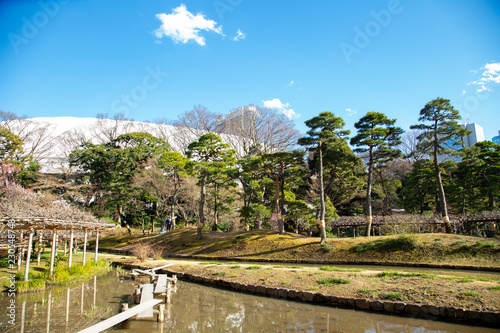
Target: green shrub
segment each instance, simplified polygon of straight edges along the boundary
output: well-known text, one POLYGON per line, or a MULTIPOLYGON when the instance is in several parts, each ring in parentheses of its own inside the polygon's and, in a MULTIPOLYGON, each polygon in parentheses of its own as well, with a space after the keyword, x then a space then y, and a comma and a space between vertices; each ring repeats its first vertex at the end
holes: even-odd
POLYGON ((388 292, 381 295, 382 299, 389 300, 402 300, 402 294, 399 292, 388 292))
POLYGON ((417 246, 417 238, 413 235, 408 235, 402 234, 395 238, 390 238, 377 240, 370 242, 360 244, 353 247, 353 250, 358 253, 373 250, 414 250, 417 246))
POLYGON ((261 269, 261 266, 249 266, 244 269, 249 270, 261 269))
POLYGON ((328 266, 322 266, 318 269, 325 271, 329 271, 344 272, 361 272, 362 270, 363 269, 353 268, 343 268, 328 266))
POLYGON ((317 283, 322 285, 341 284, 347 284, 351 282, 350 280, 341 278, 327 277, 329 278, 325 278, 318 280, 317 279, 317 283))
POLYGON ((229 232, 234 230, 234 223, 231 221, 225 221, 218 224, 218 230, 222 232, 229 232))
POLYGON ((4 257, 0 257, 1 258, 0 261, 0 268, 9 268, 9 264, 8 262, 9 260, 7 256, 2 256, 4 257))
POLYGON ((18 281, 16 284, 16 288, 17 292, 22 292, 44 290, 45 288, 45 280, 41 278, 37 278, 35 279, 31 279, 27 281, 18 281))
POLYGON ((54 258, 54 267, 57 267, 61 265, 69 263, 68 262, 68 258, 66 255, 65 257, 63 253, 57 253, 55 257, 54 258))
POLYGON ((333 247, 327 243, 323 243, 322 245, 321 243, 321 248, 326 252, 330 252, 334 251, 334 247, 333 247))
POLYGON ((427 273, 419 272, 408 272, 388 271, 384 271, 379 273, 375 276, 380 277, 385 277, 383 278, 390 277, 413 277, 432 278, 436 278, 436 275, 427 273))
POLYGON ((365 295, 370 295, 375 293, 377 291, 373 290, 364 288, 362 288, 358 290, 359 293, 365 295))

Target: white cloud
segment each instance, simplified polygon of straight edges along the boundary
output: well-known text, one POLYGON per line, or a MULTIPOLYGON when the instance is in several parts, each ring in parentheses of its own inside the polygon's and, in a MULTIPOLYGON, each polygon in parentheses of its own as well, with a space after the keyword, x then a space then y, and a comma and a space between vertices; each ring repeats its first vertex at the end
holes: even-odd
POLYGON ((199 35, 202 30, 214 32, 223 36, 222 30, 222 26, 217 26, 217 22, 212 20, 206 19, 204 15, 199 13, 195 15, 188 11, 185 5, 183 4, 173 10, 171 14, 160 13, 155 16, 161 20, 162 24, 154 33, 157 38, 169 37, 176 43, 187 43, 192 40, 202 46, 206 44, 204 37, 199 35))
POLYGON ((483 71, 480 79, 475 81, 470 82, 469 85, 472 84, 478 85, 481 87, 476 91, 480 92, 485 91, 491 91, 485 84, 494 83, 500 83, 500 63, 490 63, 481 68, 482 72, 483 71))
POLYGON ((246 34, 244 33, 239 29, 237 31, 237 35, 232 39, 235 41, 244 40, 246 38, 246 34))
POLYGON ((290 88, 295 82, 293 80, 291 80, 288 85, 290 88))
POLYGON ((283 104, 280 100, 281 99, 274 98, 276 99, 268 100, 264 100, 263 102, 265 107, 272 108, 282 109, 288 107, 289 105, 289 103, 287 103, 283 104))
POLYGON ((297 114, 293 109, 289 108, 289 103, 283 103, 279 100, 281 99, 274 98, 276 99, 268 100, 264 100, 263 102, 265 107, 269 108, 273 108, 277 109, 287 116, 289 119, 296 118, 300 117, 300 114, 297 114))
POLYGON ((465 95, 466 93, 465 89, 464 91, 463 89, 462 94, 465 95))
POLYGON ((500 83, 500 63, 489 63, 491 64, 487 64, 481 69, 484 69, 483 76, 482 80, 485 82, 489 82, 500 83))
POLYGON ((357 111, 350 108, 348 108, 344 109, 348 112, 348 116, 352 116, 358 113, 357 112, 357 111))

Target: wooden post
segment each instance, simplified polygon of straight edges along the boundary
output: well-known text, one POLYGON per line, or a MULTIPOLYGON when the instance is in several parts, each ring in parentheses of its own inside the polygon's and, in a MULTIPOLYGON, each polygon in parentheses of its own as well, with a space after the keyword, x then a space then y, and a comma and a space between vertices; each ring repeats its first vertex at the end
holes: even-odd
POLYGON ((25 300, 22 304, 21 321, 21 333, 24 333, 25 320, 26 314, 26 302, 25 300))
POLYGON ((83 314, 84 302, 84 297, 85 283, 82 282, 81 291, 81 314, 83 314))
POLYGON ((70 296, 70 288, 67 288, 67 293, 66 310, 66 314, 65 321, 67 325, 69 321, 69 312, 70 296))
POLYGON ((139 304, 140 302, 141 294, 141 290, 140 288, 136 288, 134 291, 134 300, 135 304, 139 304))
POLYGON ((21 230, 20 236, 18 252, 17 265, 17 270, 20 270, 22 263, 22 258, 24 253, 24 249, 22 245, 23 239, 23 233, 21 230))
POLYGON ((28 281, 29 273, 29 268, 31 256, 32 244, 34 232, 32 228, 30 231, 28 243, 28 249, 26 261, 24 277, 24 281, 28 281))
MULTIPOLYGON (((49 327, 50 329, 50 325, 51 309, 51 302, 52 304, 51 292, 49 292, 48 300, 47 313, 47 327, 46 332, 50 332, 49 327)), ((55 232, 55 229, 54 230, 55 232)))
POLYGON ((165 301, 166 304, 170 304, 171 302, 171 283, 169 279, 167 282, 167 290, 166 294, 165 301))
POLYGON ((159 308, 158 321, 159 322, 163 323, 165 320, 164 312, 165 310, 165 304, 159 304, 159 308))
POLYGON ((75 230, 71 229, 70 234, 70 243, 69 252, 68 267, 71 267, 72 263, 73 247, 74 235, 74 231, 75 230))
POLYGON ((67 240, 64 240, 64 256, 66 256, 67 252, 67 240))
POLYGON ((97 277, 95 275, 94 278, 94 289, 93 302, 94 308, 96 304, 96 300, 97 286, 97 280, 96 282, 97 277))
POLYGON ((82 264, 85 265, 86 253, 87 236, 87 229, 85 229, 84 237, 83 254, 82 264))
POLYGON ((40 265, 41 255, 43 244, 43 233, 41 230, 40 233, 39 238, 38 243, 39 241, 38 248, 37 259, 37 263, 38 267, 40 265))
POLYGON ((54 266, 54 262, 56 249, 56 245, 57 229, 54 229, 53 231, 52 244, 51 255, 51 259, 50 266, 49 275, 53 275, 54 266))
POLYGON ((96 263, 98 259, 98 250, 99 234, 99 229, 97 229, 96 231, 96 235, 95 252, 95 257, 94 259, 96 263))

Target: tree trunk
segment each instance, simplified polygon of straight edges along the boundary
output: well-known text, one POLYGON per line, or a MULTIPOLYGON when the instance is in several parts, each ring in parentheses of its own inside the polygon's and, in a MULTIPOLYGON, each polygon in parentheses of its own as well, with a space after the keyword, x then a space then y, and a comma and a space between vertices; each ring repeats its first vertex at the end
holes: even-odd
POLYGON ((280 190, 280 186, 279 177, 275 177, 276 191, 275 199, 276 211, 276 217, 278 221, 278 230, 281 235, 285 234, 284 229, 284 224, 283 220, 281 216, 279 199, 280 195, 279 196, 280 190))
POLYGON ((217 231, 218 229, 218 217, 217 200, 217 184, 215 184, 215 188, 214 205, 214 224, 212 228, 212 231, 217 231))
POLYGON ((200 184, 200 191, 199 212, 199 220, 197 228, 197 236, 199 241, 203 238, 202 233, 202 229, 205 222, 204 213, 204 208, 206 196, 205 192, 205 188, 206 180, 208 176, 208 172, 205 172, 200 184))
POLYGON ((484 173, 481 173, 481 177, 486 185, 488 186, 488 207, 493 208, 494 208, 494 199, 493 192, 491 186, 491 182, 488 178, 484 173))
POLYGON ((452 233, 452 228, 448 217, 446 199, 440 171, 439 166, 437 141, 438 143, 437 131, 435 131, 434 138, 434 149, 433 154, 434 160, 435 176, 437 181, 438 191, 439 196, 443 221, 444 225, 445 225, 446 233, 452 233))
POLYGON ((122 205, 121 204, 117 204, 117 214, 116 221, 120 226, 121 224, 122 209, 122 205))
POLYGON ((373 162, 373 154, 372 149, 370 146, 369 153, 368 175, 367 188, 367 206, 366 223, 365 236, 369 237, 371 235, 372 219, 372 207, 371 200, 372 184, 373 162))
POLYGON ((176 218, 174 212, 174 207, 176 203, 176 196, 180 188, 180 180, 178 175, 176 175, 176 179, 174 179, 174 193, 171 200, 171 210, 170 214, 171 220, 172 230, 174 230, 176 225, 175 222, 176 218))
POLYGON ((324 191, 323 172, 323 156, 322 152, 321 141, 320 140, 319 149, 319 170, 320 192, 320 223, 319 228, 321 238, 320 239, 320 244, 324 244, 326 241, 325 215, 325 195, 324 191))

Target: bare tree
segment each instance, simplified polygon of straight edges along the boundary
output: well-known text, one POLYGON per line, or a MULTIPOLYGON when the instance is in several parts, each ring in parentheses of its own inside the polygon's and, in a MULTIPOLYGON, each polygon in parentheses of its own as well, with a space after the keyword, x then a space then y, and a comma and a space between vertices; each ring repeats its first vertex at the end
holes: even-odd
POLYGON ((224 132, 225 123, 223 114, 213 112, 201 105, 196 105, 192 110, 179 115, 178 119, 171 122, 171 123, 175 128, 172 134, 172 145, 182 152, 186 150, 188 145, 199 138, 202 134, 213 133, 219 135, 224 132))
POLYGON ((291 151, 297 143, 300 133, 295 128, 294 122, 277 110, 250 105, 233 110, 230 114, 225 117, 224 133, 230 135, 224 138, 237 152, 237 157, 240 158, 255 153, 260 154, 271 153, 279 151, 291 151))
POLYGON ((133 119, 128 119, 124 114, 120 113, 115 115, 110 119, 108 114, 97 114, 96 118, 97 118, 96 126, 93 129, 93 140, 96 140, 96 143, 105 143, 116 139, 119 135, 132 132, 132 129, 134 125, 133 119))
POLYGON ((34 120, 31 118, 17 116, 13 113, 8 113, 0 110, 0 121, 4 127, 10 130, 14 134, 18 136, 24 143, 24 154, 29 157, 33 158, 34 161, 39 161, 47 157, 56 144, 53 134, 54 130, 54 126, 48 123, 34 120))
POLYGON ((417 144, 418 146, 419 141, 418 137, 423 133, 419 130, 408 131, 403 133, 401 137, 402 143, 397 147, 402 153, 404 159, 408 161, 413 162, 420 160, 430 158, 427 154, 423 153, 417 149, 417 144))

